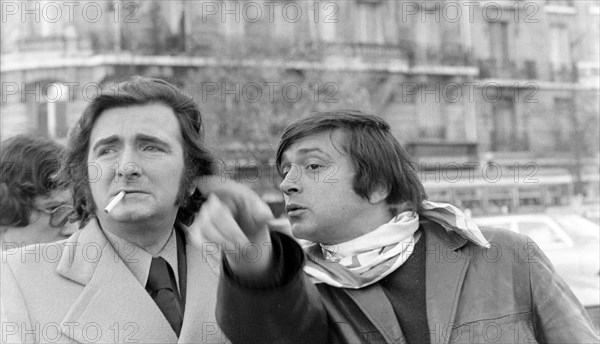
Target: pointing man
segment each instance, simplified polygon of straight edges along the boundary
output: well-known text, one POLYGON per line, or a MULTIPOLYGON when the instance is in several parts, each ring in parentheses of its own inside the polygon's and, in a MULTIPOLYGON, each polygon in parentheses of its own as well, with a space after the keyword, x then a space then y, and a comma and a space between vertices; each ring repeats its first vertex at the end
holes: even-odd
POLYGON ((389 125, 379 117, 355 111, 316 113, 295 122, 284 131, 275 160, 283 178, 281 185, 293 235, 314 242, 303 250, 288 236, 268 232, 266 221, 234 221, 243 217, 244 195, 231 196, 234 190, 221 190, 202 208, 198 223, 212 241, 221 242, 232 250, 224 256, 217 308, 217 318, 223 330, 234 343, 598 343, 598 337, 584 309, 541 251, 528 237, 503 230, 480 230, 454 206, 426 201, 424 190, 406 152, 391 134, 389 125), (236 254, 235 249, 249 244, 263 248, 260 255, 236 254), (228 202, 225 206, 220 200, 224 193, 228 202), (234 215, 225 216, 229 208, 234 215))

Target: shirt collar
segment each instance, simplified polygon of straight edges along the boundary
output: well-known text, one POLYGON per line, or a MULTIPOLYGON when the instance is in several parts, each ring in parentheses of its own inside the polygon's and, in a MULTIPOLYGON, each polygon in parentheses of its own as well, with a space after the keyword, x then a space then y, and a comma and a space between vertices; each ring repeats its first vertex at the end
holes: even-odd
MULTIPOLYGON (((153 256, 142 248, 126 240, 107 230, 102 229, 103 232, 121 260, 122 260, 142 286, 145 286, 147 282, 151 263, 153 256)), ((170 266, 174 273, 178 288, 180 290, 177 248, 176 232, 173 228, 169 237, 165 245, 156 256, 164 258, 170 266)))

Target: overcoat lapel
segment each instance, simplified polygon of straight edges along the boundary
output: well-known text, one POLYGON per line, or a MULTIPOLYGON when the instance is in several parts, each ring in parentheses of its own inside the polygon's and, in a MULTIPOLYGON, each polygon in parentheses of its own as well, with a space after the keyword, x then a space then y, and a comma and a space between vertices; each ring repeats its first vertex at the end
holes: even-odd
POLYGON ((375 283, 374 285, 359 290, 351 289, 343 289, 364 313, 382 335, 388 344, 406 344, 402 331, 392 306, 380 285, 375 283))
POLYGON ((448 234, 442 226, 425 220, 423 224, 426 234, 426 293, 427 315, 430 334, 430 340, 432 344, 447 344, 450 339, 462 287, 471 259, 468 250, 460 249, 468 242, 457 235, 448 234))
POLYGON ((65 249, 57 270, 58 274, 84 285, 83 290, 63 320, 61 326, 63 334, 77 342, 129 342, 134 341, 142 343, 177 343, 177 337, 167 321, 148 293, 131 272, 107 240, 94 218, 81 232, 79 236, 73 237, 70 249, 65 249))
MULTIPOLYGON (((179 343, 223 343, 228 341, 221 331, 215 319, 218 280, 220 269, 219 263, 221 254, 217 247, 210 243, 199 249, 186 243, 187 261, 187 289, 186 304, 184 314, 184 319, 179 339, 179 343)), ((178 232, 187 234, 187 230, 185 229, 178 232)))
MULTIPOLYGON (((350 297, 382 335, 388 344, 401 344, 406 343, 398 321, 392 306, 384 291, 379 284, 374 284, 365 288, 357 289, 342 288, 342 290, 350 297)), ((312 253, 318 260, 326 261, 320 249, 316 249, 312 253)))

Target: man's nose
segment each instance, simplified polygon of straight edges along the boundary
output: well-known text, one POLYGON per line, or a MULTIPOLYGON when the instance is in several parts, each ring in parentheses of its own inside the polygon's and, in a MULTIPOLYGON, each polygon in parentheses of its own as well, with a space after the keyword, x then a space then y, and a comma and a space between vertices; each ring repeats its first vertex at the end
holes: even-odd
POLYGON ((286 175, 279 187, 284 194, 289 195, 293 193, 297 193, 302 191, 302 187, 300 182, 301 178, 301 170, 297 168, 292 168, 286 175))
POLYGON ((141 176, 142 172, 137 153, 136 153, 134 149, 125 149, 122 155, 117 169, 119 177, 128 178, 141 176))

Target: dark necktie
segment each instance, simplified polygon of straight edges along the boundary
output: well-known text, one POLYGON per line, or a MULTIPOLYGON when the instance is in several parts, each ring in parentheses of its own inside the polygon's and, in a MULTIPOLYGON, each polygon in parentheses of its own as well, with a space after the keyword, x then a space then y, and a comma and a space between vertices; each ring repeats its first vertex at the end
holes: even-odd
POLYGON ((183 315, 181 304, 177 290, 174 273, 168 263, 161 257, 152 258, 146 289, 166 318, 178 337, 181 330, 183 315))

